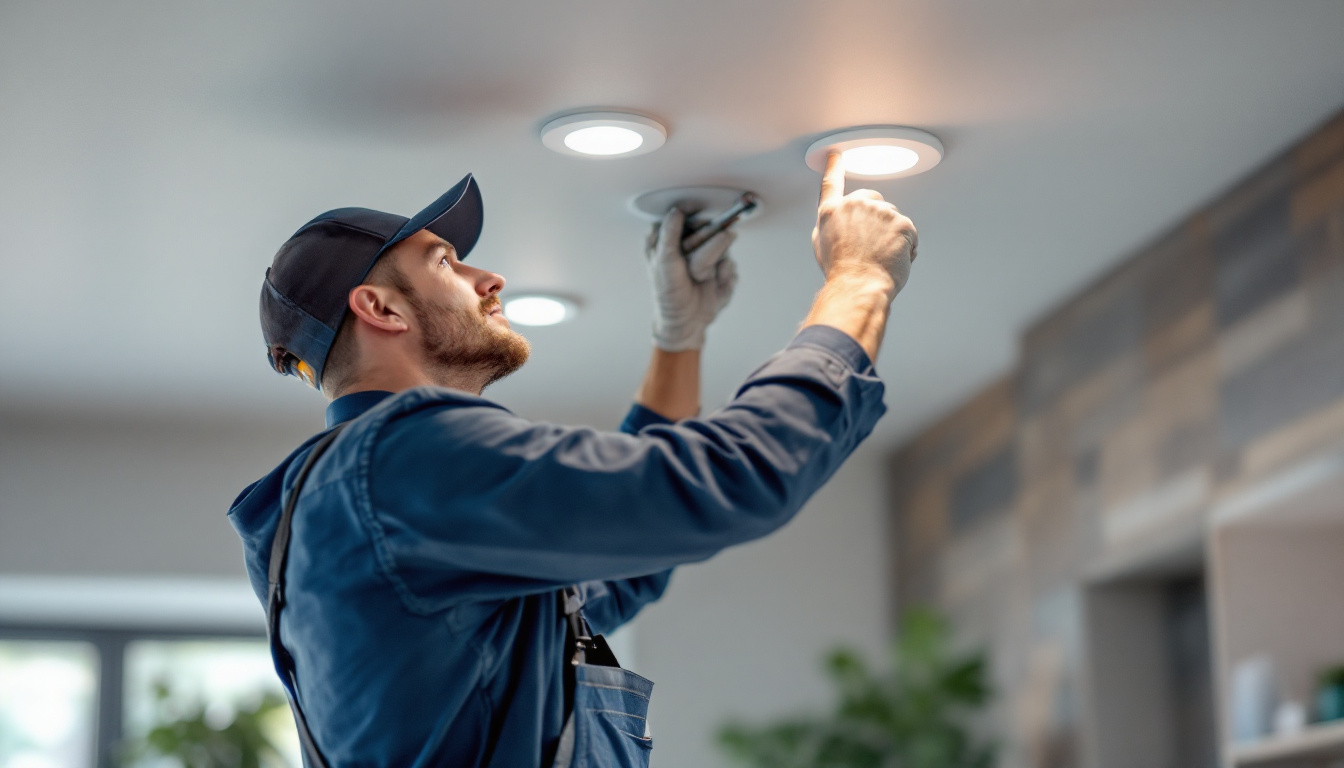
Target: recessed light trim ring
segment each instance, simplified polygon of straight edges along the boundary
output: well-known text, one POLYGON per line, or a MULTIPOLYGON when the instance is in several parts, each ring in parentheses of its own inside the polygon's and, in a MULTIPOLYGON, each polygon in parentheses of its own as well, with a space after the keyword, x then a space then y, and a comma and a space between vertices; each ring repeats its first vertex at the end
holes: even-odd
POLYGON ((666 129, 660 122, 646 116, 630 112, 601 111, 572 113, 550 120, 541 128, 541 140, 544 146, 558 153, 592 159, 602 159, 637 156, 651 152, 662 146, 666 140, 666 129), (633 142, 638 136, 638 143, 633 142))
POLYGON ((833 149, 843 152, 853 149, 876 146, 901 147, 914 152, 918 158, 914 164, 902 170, 892 173, 868 174, 847 167, 847 175, 858 178, 887 179, 907 177, 922 173, 936 166, 943 159, 944 151, 943 146, 937 138, 928 132, 913 128, 897 126, 867 126, 829 133, 814 141, 806 150, 805 161, 809 168, 820 173, 824 171, 828 152, 833 149))

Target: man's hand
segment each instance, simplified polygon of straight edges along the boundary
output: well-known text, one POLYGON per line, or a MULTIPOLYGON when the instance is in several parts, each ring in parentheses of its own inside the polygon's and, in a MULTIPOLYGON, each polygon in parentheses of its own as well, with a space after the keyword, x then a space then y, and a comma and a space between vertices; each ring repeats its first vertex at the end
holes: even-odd
POLYGON ((828 156, 826 169, 822 180, 817 222, 812 237, 816 258, 827 278, 851 275, 866 276, 879 280, 885 275, 891 280, 890 299, 894 298, 908 280, 911 264, 916 257, 917 233, 912 221, 900 213, 896 206, 885 201, 881 194, 871 189, 860 189, 844 195, 845 171, 841 154, 833 151, 828 156))
POLYGON ((656 242, 648 252, 648 265, 657 305, 653 331, 656 348, 670 352, 697 350, 703 346, 707 327, 730 299, 737 281, 736 265, 726 252, 737 235, 730 230, 713 236, 687 256, 683 254, 680 247, 684 224, 684 214, 674 207, 659 226, 656 242))
POLYGON ((827 279, 803 325, 828 325, 847 333, 861 345, 875 363, 892 301, 907 282, 917 246, 917 233, 911 221, 873 190, 862 189, 844 195, 844 167, 839 152, 830 152, 822 182, 817 222, 812 234, 816 258, 827 279))

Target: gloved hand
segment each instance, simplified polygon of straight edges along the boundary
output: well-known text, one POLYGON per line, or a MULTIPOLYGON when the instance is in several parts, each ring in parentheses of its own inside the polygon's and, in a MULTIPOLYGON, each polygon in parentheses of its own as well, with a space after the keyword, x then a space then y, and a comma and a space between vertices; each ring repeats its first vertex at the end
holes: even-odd
POLYGON ((656 310, 653 332, 655 345, 663 350, 672 352, 699 349, 703 346, 707 327, 730 299, 737 281, 737 268, 727 251, 737 235, 732 231, 724 231, 712 237, 688 255, 681 253, 681 244, 685 215, 674 207, 659 225, 647 251, 648 266, 656 300, 656 310))

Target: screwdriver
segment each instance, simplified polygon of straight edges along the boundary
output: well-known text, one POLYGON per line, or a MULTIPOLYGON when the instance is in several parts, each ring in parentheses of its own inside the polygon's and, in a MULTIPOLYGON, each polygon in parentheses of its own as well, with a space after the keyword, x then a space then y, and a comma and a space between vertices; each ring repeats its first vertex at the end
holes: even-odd
POLYGON ((758 204, 758 199, 756 195, 750 192, 744 192, 734 204, 718 216, 703 225, 699 226, 683 238, 681 245, 683 253, 688 254, 715 235, 725 230, 745 215, 755 209, 758 204))

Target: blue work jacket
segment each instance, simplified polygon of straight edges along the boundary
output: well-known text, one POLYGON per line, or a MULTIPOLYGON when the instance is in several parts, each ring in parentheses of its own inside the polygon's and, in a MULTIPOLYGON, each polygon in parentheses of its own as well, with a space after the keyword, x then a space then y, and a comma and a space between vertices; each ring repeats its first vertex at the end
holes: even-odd
MULTIPOLYGON (((837 329, 813 325, 751 375, 726 407, 708 416, 672 423, 636 405, 619 434, 527 421, 488 399, 439 387, 349 394, 328 406, 328 426, 350 422, 309 475, 294 512, 281 640, 294 658, 301 704, 319 748, 333 766, 482 766, 546 768, 551 763, 565 718, 562 676, 566 627, 558 592, 577 583, 587 595, 586 616, 596 632, 611 632, 664 592, 673 566, 706 559, 724 548, 764 536, 787 522, 872 429, 883 412, 883 386, 861 346, 837 329)), ((247 569, 258 598, 265 604, 270 549, 283 499, 317 434, 239 496, 228 515, 243 540, 247 569)))

